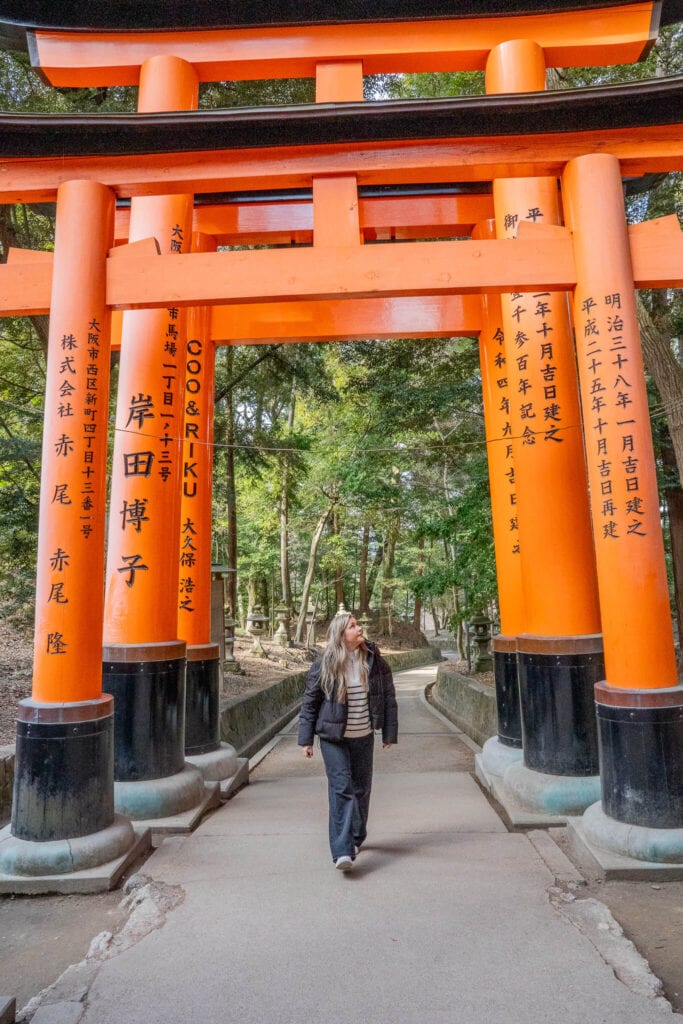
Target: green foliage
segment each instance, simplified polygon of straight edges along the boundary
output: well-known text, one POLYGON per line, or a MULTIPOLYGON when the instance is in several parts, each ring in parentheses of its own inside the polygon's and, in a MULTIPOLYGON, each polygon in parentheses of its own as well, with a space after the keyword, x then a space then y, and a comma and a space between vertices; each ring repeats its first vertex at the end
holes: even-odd
POLYGON ((27 53, 0 50, 0 101, 2 110, 16 112, 64 113, 80 111, 85 112, 126 112, 135 110, 137 89, 129 87, 66 89, 57 89, 46 84, 31 66, 27 53))
POLYGON ((203 109, 299 104, 315 102, 315 84, 313 79, 287 79, 289 80, 202 83, 200 87, 199 108, 203 109))
POLYGON ((11 612, 29 616, 34 584, 36 537, 38 514, 40 458, 42 427, 42 382, 44 375, 42 349, 26 319, 0 322, 0 589, 5 607, 11 612))
POLYGON ((385 76, 383 85, 387 98, 416 99, 426 99, 481 95, 485 92, 484 72, 432 72, 428 73, 385 76))
POLYGON ((663 28, 656 42, 645 59, 637 63, 621 65, 609 65, 601 67, 581 67, 558 69, 552 75, 554 87, 571 88, 598 86, 622 82, 637 81, 680 73, 683 68, 683 21, 663 28))

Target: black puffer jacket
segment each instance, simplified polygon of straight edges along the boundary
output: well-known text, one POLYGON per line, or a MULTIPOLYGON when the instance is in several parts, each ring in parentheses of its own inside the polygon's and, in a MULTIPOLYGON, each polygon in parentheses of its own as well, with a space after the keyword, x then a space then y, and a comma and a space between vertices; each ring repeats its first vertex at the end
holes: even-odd
MULTIPOLYGON (((309 671, 306 688, 303 698, 299 725, 298 744, 302 746, 312 745, 315 734, 326 740, 339 741, 343 738, 347 721, 347 704, 336 701, 336 691, 330 699, 325 698, 320 684, 321 659, 317 659, 309 671)), ((368 701, 372 729, 381 730, 383 743, 396 743, 398 735, 398 724, 397 705, 392 673, 388 664, 381 656, 376 644, 366 641, 368 652, 368 701)))

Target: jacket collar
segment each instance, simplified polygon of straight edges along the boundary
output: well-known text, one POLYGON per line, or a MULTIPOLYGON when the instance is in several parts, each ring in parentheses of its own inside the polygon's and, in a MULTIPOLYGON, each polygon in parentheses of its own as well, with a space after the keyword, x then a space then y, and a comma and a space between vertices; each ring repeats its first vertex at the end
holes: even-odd
POLYGON ((371 641, 367 640, 365 641, 368 652, 368 669, 370 669, 374 662, 377 651, 377 645, 371 641))

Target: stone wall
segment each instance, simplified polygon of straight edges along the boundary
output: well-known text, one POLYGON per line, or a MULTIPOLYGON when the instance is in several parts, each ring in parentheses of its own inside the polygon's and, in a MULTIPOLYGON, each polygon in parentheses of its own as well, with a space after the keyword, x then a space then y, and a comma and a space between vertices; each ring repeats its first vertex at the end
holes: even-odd
POLYGON ((12 795, 14 774, 14 745, 0 746, 0 827, 9 821, 11 814, 12 795))
MULTIPOLYGON (((221 738, 235 747, 239 756, 250 757, 287 724, 298 713, 306 681, 306 671, 282 679, 265 689, 224 703, 221 709, 221 738)), ((14 770, 14 746, 0 747, 0 827, 10 819, 14 770)), ((394 671, 398 671, 441 660, 438 652, 427 647, 385 656, 394 671)))
POLYGON ((429 645, 431 648, 439 653, 446 651, 452 652, 457 650, 457 641, 455 638, 444 635, 436 638, 429 638, 429 645))
POLYGON ((227 701, 221 708, 220 725, 221 739, 234 747, 240 757, 250 757, 287 724, 298 712, 306 683, 307 672, 301 672, 284 678, 262 690, 227 701))
POLYGON ((479 682, 456 671, 452 665, 447 663, 439 666, 437 673, 437 680, 430 693, 430 702, 465 733, 481 746, 490 737, 497 734, 497 713, 495 688, 479 682))

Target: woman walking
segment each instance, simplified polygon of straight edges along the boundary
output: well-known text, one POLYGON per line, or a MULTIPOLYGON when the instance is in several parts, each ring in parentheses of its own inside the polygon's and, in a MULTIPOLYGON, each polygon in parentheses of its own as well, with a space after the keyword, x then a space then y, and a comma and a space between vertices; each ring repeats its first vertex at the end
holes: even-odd
POLYGON ((310 668, 301 710, 298 742, 307 758, 313 757, 313 735, 318 734, 328 782, 330 848, 335 868, 344 871, 350 870, 367 833, 367 821, 372 781, 374 730, 381 730, 384 748, 390 747, 398 740, 397 704, 391 669, 381 657, 375 644, 365 640, 362 628, 350 612, 343 611, 334 616, 327 633, 327 645, 322 655, 310 668))

